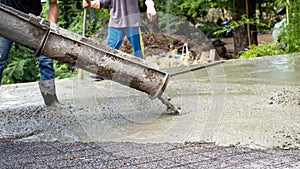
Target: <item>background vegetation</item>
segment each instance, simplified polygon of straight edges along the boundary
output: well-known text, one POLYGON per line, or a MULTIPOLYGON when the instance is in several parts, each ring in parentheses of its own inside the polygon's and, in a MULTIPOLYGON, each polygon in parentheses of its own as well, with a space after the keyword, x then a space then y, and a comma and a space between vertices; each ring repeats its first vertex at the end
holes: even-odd
MULTIPOLYGON (((215 21, 219 17, 223 19, 227 17, 232 17, 231 27, 237 30, 240 27, 245 27, 250 24, 255 29, 251 29, 251 33, 270 33, 276 21, 275 16, 276 12, 281 8, 286 7, 286 17, 288 21, 283 33, 280 37, 281 42, 284 42, 286 48, 282 49, 278 43, 274 42, 262 44, 246 43, 246 47, 242 48, 242 54, 236 56, 245 58, 252 57, 258 57, 268 55, 275 55, 285 53, 300 52, 300 0, 256 0, 252 1, 248 0, 249 3, 255 3, 253 7, 256 15, 250 16, 244 15, 237 20, 232 19, 238 13, 245 13, 242 8, 236 8, 236 4, 241 4, 247 0, 155 0, 155 4, 156 10, 162 13, 169 14, 184 18, 205 33, 208 37, 215 36, 225 30, 220 27, 215 21), (211 13, 211 9, 217 9, 219 12, 219 16, 215 16, 211 13)), ((19 45, 15 44, 10 52, 10 57, 1 82, 5 84, 13 83, 17 83, 35 81, 39 79, 39 73, 36 59, 34 58, 33 51, 19 45)), ((82 0, 59 0, 59 6, 60 12, 58 25, 75 33, 82 34, 83 18, 82 0)), ((109 9, 101 9, 99 10, 91 10, 88 14, 88 18, 86 36, 92 35, 107 25, 109 17, 109 9)), ((73 68, 67 65, 59 63, 55 61, 56 78, 64 78, 73 76, 77 73, 73 68)), ((141 12, 145 12, 146 8, 144 4, 144 0, 139 0, 141 12)), ((48 5, 46 2, 43 7, 43 17, 46 17, 48 5)), ((169 23, 176 24, 173 28, 181 29, 177 22, 171 22, 169 23)), ((235 34, 233 38, 239 38, 239 34, 235 34)), ((241 36, 245 36, 243 33, 241 36)))

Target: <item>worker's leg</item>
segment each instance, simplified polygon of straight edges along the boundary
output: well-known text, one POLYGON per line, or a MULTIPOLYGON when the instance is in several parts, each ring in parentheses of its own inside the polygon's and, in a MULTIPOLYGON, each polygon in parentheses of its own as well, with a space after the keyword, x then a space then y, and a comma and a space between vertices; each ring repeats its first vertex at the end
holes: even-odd
POLYGON ((115 49, 120 49, 121 46, 124 39, 125 35, 123 32, 123 29, 113 28, 114 27, 110 27, 109 26, 108 31, 107 46, 111 47, 115 49))
POLYGON ((9 52, 11 48, 13 42, 10 40, 6 39, 2 37, 0 37, 0 86, 1 84, 2 74, 6 65, 8 58, 9 52))
POLYGON ((125 32, 126 36, 130 42, 133 48, 133 55, 139 57, 139 58, 143 58, 144 56, 144 46, 143 42, 142 35, 141 31, 139 27, 128 27, 130 28, 126 28, 125 32))
POLYGON ((40 90, 43 97, 44 101, 47 106, 56 106, 60 105, 57 98, 56 93, 54 77, 54 73, 53 60, 44 56, 40 56, 38 59, 39 64, 40 76, 40 80, 38 84, 39 84, 40 90))
MULTIPOLYGON (((108 28, 108 32, 107 43, 106 41, 107 46, 108 46, 115 49, 120 49, 121 46, 125 36, 125 34, 124 34, 122 29, 112 28, 114 27, 110 27, 108 28)), ((100 76, 96 74, 90 73, 89 77, 96 79, 96 81, 100 81, 104 79, 100 76)))
POLYGON ((38 59, 39 64, 40 76, 40 80, 49 80, 54 79, 54 70, 53 61, 52 59, 45 56, 40 56, 38 59))

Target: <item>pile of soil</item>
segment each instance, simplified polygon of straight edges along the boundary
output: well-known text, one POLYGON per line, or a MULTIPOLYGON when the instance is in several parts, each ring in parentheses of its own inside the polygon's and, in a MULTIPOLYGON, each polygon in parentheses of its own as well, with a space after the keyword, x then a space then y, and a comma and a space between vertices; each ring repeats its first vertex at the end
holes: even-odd
MULTIPOLYGON (((194 40, 187 39, 185 36, 181 36, 177 35, 176 37, 172 36, 173 37, 162 34, 154 33, 143 33, 143 38, 145 49, 145 54, 146 60, 148 60, 156 63, 162 68, 186 65, 186 64, 181 57, 184 49, 185 42, 189 42, 188 47, 190 54, 190 58, 191 64, 197 58, 199 59, 202 52, 207 51, 213 48, 216 49, 217 55, 218 53, 218 58, 222 60, 226 60, 235 58, 234 51, 234 41, 233 37, 223 38, 211 39, 209 43, 202 43, 194 39, 194 40)), ((258 34, 258 43, 260 44, 273 41, 272 34, 258 34)), ((120 50, 127 53, 132 53, 132 48, 130 43, 126 38, 122 45, 120 50)))
MULTIPOLYGON (((194 48, 202 48, 204 47, 200 45, 194 40, 190 40, 183 36, 179 36, 173 37, 175 36, 169 36, 159 33, 154 33, 146 32, 148 33, 143 33, 143 41, 147 54, 146 52, 146 57, 150 57, 166 53, 166 52, 170 51, 170 52, 175 50, 179 53, 180 53, 184 52, 182 51, 184 44, 188 41, 193 47, 194 48)), ((126 39, 125 39, 120 49, 120 50, 125 52, 128 53, 132 53, 132 48, 130 42, 126 39)), ((196 56, 197 54, 194 50, 193 51, 189 45, 190 52, 191 52, 193 56, 196 56)))

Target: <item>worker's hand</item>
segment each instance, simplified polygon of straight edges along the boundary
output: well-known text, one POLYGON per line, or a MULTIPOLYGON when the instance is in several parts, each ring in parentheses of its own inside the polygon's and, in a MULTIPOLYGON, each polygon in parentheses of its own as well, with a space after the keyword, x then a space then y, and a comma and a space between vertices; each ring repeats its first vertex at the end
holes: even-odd
POLYGON ((146 0, 145 5, 146 3, 147 9, 147 16, 150 21, 155 21, 157 16, 156 10, 155 9, 153 0, 146 0))
POLYGON ((100 7, 100 1, 98 0, 83 0, 83 8, 85 8, 89 7, 99 9, 100 7))
POLYGON ((82 5, 83 3, 83 8, 91 7, 90 6, 90 2, 89 4, 87 0, 83 0, 82 5))

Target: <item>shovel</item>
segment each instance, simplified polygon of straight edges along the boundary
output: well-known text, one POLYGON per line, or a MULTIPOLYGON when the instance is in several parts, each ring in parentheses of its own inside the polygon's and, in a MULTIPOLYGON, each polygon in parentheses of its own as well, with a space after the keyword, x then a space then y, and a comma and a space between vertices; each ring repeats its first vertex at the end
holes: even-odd
MULTIPOLYGON (((83 22, 82 32, 82 36, 85 37, 86 30, 87 16, 87 8, 89 7, 84 7, 84 11, 83 22)), ((83 78, 83 70, 81 69, 79 69, 78 75, 78 79, 82 80, 83 78)), ((86 0, 86 1, 89 5, 90 7, 90 0, 86 0)))

